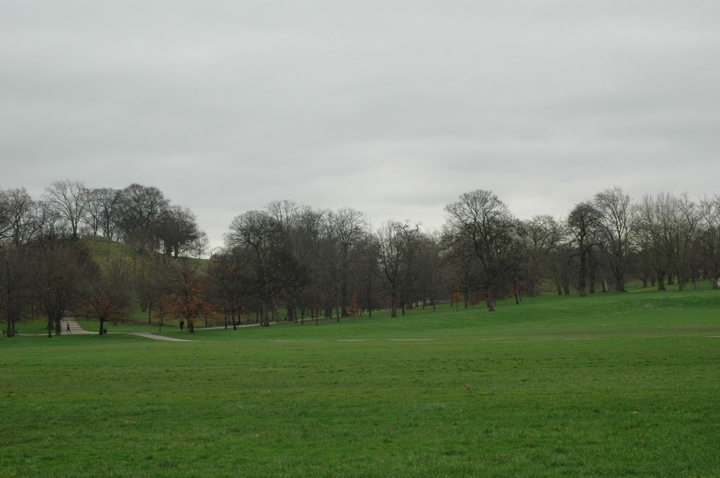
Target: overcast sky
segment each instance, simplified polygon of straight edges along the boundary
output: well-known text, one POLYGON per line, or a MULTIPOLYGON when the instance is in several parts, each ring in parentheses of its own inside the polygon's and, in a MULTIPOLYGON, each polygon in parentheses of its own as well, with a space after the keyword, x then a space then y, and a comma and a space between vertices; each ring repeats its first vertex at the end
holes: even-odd
POLYGON ((219 245, 234 216, 284 198, 318 208, 352 207, 366 214, 376 228, 388 219, 418 221, 430 230, 442 226, 445 205, 476 189, 492 190, 520 219, 539 214, 566 215, 575 204, 608 187, 620 186, 634 197, 661 192, 686 193, 695 198, 720 192, 720 4, 717 0, 381 1, 214 1, 0 0, 0 189, 24 187, 36 198, 55 180, 79 180, 89 187, 122 188, 134 183, 157 187, 175 204, 191 208, 214 245, 219 245))

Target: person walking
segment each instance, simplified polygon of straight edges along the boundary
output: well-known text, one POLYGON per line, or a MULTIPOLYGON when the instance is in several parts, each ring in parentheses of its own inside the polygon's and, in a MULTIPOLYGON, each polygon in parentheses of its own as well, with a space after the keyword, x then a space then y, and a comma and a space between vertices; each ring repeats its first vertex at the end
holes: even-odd
POLYGON ((68 333, 72 333, 71 331, 70 324, 68 320, 66 320, 66 332, 68 333))

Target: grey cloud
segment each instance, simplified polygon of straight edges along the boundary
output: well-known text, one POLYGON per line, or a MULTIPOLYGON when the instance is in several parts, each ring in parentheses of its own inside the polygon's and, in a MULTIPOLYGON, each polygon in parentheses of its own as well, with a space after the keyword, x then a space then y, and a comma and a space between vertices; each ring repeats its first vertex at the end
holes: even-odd
POLYGON ((717 191, 720 116, 719 5, 712 1, 458 2, 419 1, 381 2, 80 1, 38 2, 0 1, 0 58, 5 73, 0 77, 0 187, 25 187, 34 192, 66 176, 94 186, 124 187, 134 181, 159 187, 175 202, 191 207, 216 244, 234 215, 284 197, 320 208, 353 207, 368 214, 376 226, 389 218, 416 220, 434 228, 443 223, 443 206, 476 187, 495 191, 521 218, 544 213, 560 215, 599 190, 617 184, 635 194, 665 190, 701 195, 717 191))

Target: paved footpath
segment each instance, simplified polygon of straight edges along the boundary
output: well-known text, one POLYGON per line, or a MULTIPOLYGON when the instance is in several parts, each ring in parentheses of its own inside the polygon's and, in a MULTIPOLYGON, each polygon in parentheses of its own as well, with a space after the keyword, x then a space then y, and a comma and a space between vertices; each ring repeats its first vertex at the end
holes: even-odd
MULTIPOLYGON (((81 327, 75 318, 69 317, 63 319, 63 334, 68 334, 67 329, 68 323, 70 328, 70 335, 88 334, 99 335, 99 329, 96 331, 89 331, 81 327)), ((124 334, 134 335, 151 339, 178 342, 194 342, 194 340, 179 339, 171 337, 156 335, 151 332, 119 332, 124 334)))
POLYGON ((75 318, 69 318, 62 319, 61 325, 63 334, 70 334, 74 335, 87 334, 99 334, 99 330, 94 332, 84 329, 79 325, 75 318), (69 333, 67 330, 69 324, 69 333))

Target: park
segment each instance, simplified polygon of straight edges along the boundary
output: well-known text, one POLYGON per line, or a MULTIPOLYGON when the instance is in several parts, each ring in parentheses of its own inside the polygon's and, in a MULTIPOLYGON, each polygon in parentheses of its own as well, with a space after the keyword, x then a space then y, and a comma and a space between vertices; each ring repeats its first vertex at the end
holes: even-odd
MULTIPOLYGON (((583 297, 546 294, 520 301, 500 301, 492 314, 481 304, 465 308, 447 305, 408 310, 405 316, 391 318, 389 312, 313 323, 278 322, 266 327, 196 329, 194 335, 169 325, 161 333, 147 325, 110 325, 106 336, 67 334, 48 340, 39 321, 35 333, 1 341, 0 350, 4 418, 0 423, 0 476, 351 476, 628 476, 707 477, 720 475, 718 380, 720 376, 720 294, 704 282, 696 289, 657 291, 634 284, 624 293, 611 292, 583 297), (190 342, 165 342, 123 333, 144 330, 190 342)), ((80 325, 94 330, 96 323, 80 320, 80 325)))

